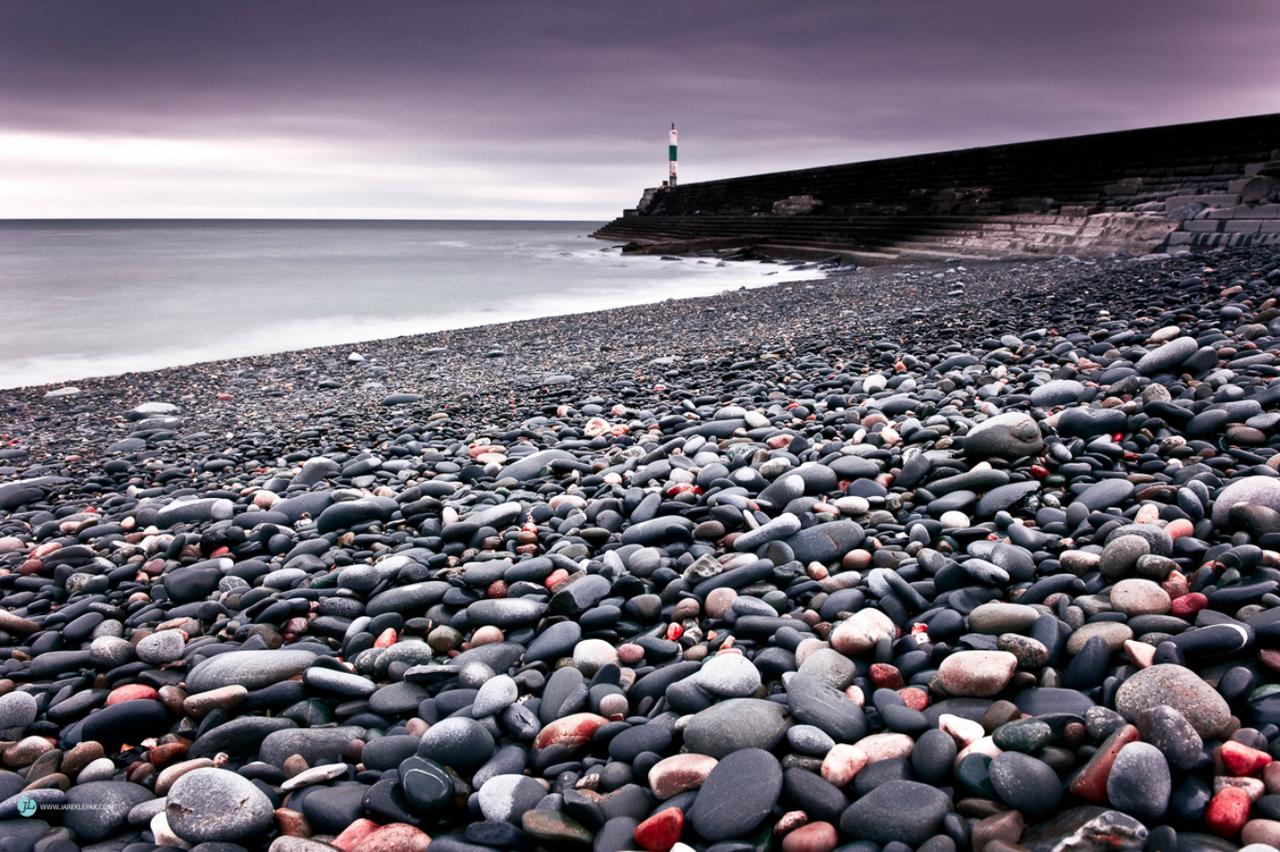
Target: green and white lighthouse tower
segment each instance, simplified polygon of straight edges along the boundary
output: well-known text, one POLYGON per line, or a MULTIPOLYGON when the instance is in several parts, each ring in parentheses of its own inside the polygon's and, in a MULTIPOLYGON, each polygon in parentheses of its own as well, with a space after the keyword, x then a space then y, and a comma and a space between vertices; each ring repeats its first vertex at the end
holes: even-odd
POLYGON ((668 187, 675 188, 677 184, 677 147, 678 137, 675 123, 673 121, 669 134, 669 174, 668 187))

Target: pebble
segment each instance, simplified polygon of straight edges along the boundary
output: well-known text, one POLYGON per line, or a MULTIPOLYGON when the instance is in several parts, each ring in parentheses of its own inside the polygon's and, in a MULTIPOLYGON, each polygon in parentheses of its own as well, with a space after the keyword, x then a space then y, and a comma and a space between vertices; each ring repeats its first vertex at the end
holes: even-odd
POLYGON ((533 809, 547 795, 547 789, 535 779, 519 774, 507 774, 490 777, 478 790, 478 799, 481 811, 487 820, 518 823, 525 812, 533 809))
POLYGON ((93 780, 78 783, 67 792, 62 822, 78 839, 86 844, 102 841, 112 836, 125 826, 129 814, 136 806, 153 798, 152 794, 144 786, 121 780, 93 780))
POLYGON ((273 809, 271 801, 264 792, 242 776, 220 768, 203 768, 194 770, 182 776, 169 788, 164 811, 168 825, 177 836, 191 844, 241 841, 262 835, 272 823, 273 809))
POLYGON ((1026 815, 1034 817, 1042 817, 1054 812, 1063 798, 1063 786, 1057 775, 1049 765, 1030 755, 1010 751, 999 754, 991 761, 989 772, 990 782, 996 792, 1005 803, 1026 815))
POLYGON ((0 734, 0 818, 22 848, 226 845, 305 850, 585 848, 824 849, 1086 848, 1099 836, 1134 849, 1275 841, 1280 658, 1280 529, 1276 286, 1280 261, 1269 249, 1234 249, 1207 256, 870 269, 816 283, 728 293, 708 312, 674 301, 588 318, 553 318, 455 332, 446 349, 411 338, 362 344, 362 361, 329 349, 99 380, 73 401, 37 389, 6 391, 8 442, 0 451, 0 734), (45 804, 105 804, 47 821, 17 816, 19 793, 45 804), (859 306, 817 334, 809 325, 835 299, 859 306), (184 797, 209 815, 183 824, 184 797), (183 407, 126 412, 148 398, 183 407))
POLYGON ((880 785, 850 805, 840 817, 840 830, 853 837, 881 844, 901 842, 916 848, 940 831, 944 819, 952 808, 952 802, 946 794, 932 786, 908 780, 894 780, 880 785))
POLYGON ((745 747, 728 755, 713 768, 699 789, 688 812, 689 822, 701 837, 714 842, 747 834, 764 820, 777 802, 783 787, 783 771, 776 758, 766 750, 745 747), (750 779, 750 784, 743 783, 744 779, 750 779))
POLYGON ((15 691, 0 696, 0 731, 23 731, 36 720, 39 710, 38 702, 32 693, 15 691))
POLYGON ((1172 664, 1158 664, 1136 672, 1122 683, 1115 697, 1116 709, 1129 720, 1136 721, 1143 710, 1167 704, 1182 715, 1202 737, 1214 738, 1225 736, 1231 723, 1230 707, 1220 694, 1188 668, 1172 664))
POLYGON ((1111 805, 1145 821, 1154 821, 1163 816, 1168 806, 1172 783, 1169 765, 1160 749, 1146 742, 1131 742, 1124 746, 1117 755, 1107 779, 1107 795, 1111 805))
POLYGON ((261 650, 233 651, 216 655, 196 664, 187 675, 186 682, 189 692, 204 692, 230 685, 239 685, 249 689, 258 689, 297 676, 315 660, 315 653, 303 650, 282 650, 273 651, 261 650))
POLYGON ((1163 614, 1169 611, 1171 602, 1169 594, 1157 584, 1149 580, 1137 579, 1126 579, 1117 583, 1110 589, 1109 600, 1114 608, 1129 617, 1153 614, 1163 614))

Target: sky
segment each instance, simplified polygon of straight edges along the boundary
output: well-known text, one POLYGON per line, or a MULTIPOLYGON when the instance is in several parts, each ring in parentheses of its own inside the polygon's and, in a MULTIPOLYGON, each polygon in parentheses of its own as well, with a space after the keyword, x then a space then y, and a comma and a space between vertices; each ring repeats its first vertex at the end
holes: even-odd
POLYGON ((647 0, 643 3, 575 0, 0 0, 0 218, 180 217, 609 219, 665 177, 667 128, 679 122, 682 182, 1028 139, 1280 111, 1280 13, 1274 0, 895 0, 647 0))

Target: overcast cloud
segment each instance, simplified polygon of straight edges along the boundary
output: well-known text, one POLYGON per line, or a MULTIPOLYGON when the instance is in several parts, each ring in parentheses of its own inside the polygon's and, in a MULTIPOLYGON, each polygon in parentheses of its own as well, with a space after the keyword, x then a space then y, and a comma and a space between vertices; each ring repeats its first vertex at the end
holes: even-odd
POLYGON ((0 0, 0 217, 165 217, 610 218, 665 175, 665 128, 679 122, 683 181, 1008 141, 1280 110, 1280 11, 1273 0, 1050 2, 1026 0, 905 0, 898 2, 735 0, 648 0, 643 3, 565 0, 342 0, 0 0))

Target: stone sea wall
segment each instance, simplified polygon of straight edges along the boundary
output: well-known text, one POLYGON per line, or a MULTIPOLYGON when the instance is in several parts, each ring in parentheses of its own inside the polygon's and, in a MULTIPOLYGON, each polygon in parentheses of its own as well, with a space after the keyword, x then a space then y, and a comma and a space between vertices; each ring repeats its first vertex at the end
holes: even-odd
POLYGON ((919 155, 687 184, 672 189, 646 190, 640 206, 595 232, 598 238, 627 243, 630 250, 650 252, 751 248, 782 255, 841 254, 858 263, 947 258, 988 259, 1066 254, 1096 256, 1121 251, 1140 253, 1280 243, 1280 113, 919 155))

